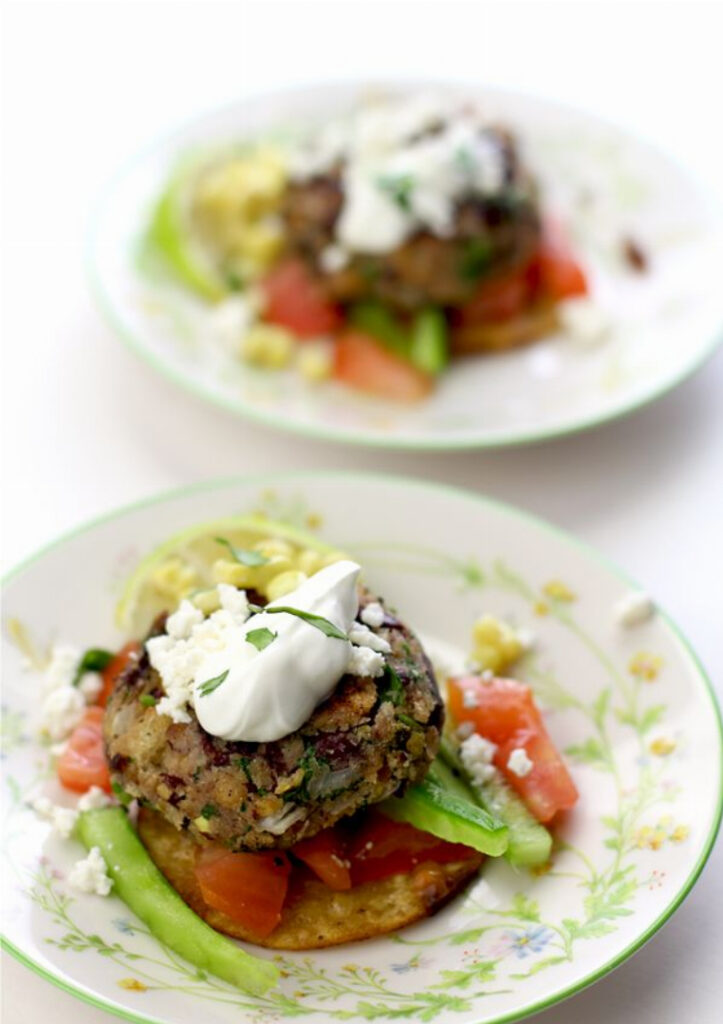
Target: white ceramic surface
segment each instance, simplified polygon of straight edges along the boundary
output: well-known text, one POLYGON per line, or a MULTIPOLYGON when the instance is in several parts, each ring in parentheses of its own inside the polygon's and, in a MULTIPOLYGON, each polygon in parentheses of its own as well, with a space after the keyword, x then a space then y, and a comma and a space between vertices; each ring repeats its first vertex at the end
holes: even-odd
POLYGON ((24 803, 39 787, 60 795, 47 774, 47 753, 34 736, 37 677, 24 671, 21 656, 7 643, 5 651, 4 769, 9 788, 4 829, 3 899, 6 939, 16 953, 51 980, 94 1003, 134 1020, 190 1023, 200 1015, 213 1024, 236 1020, 241 1008, 250 1020, 275 1020, 301 1013, 312 1020, 401 1018, 466 1022, 499 1021, 525 1015, 579 989, 630 955, 672 912, 696 879, 715 837, 721 798, 721 744, 718 714, 704 674, 679 632, 662 614, 629 631, 616 626, 612 608, 633 586, 586 548, 523 514, 462 492, 392 478, 313 474, 216 484, 170 495, 124 511, 68 537, 13 572, 6 587, 4 616, 21 620, 41 646, 59 637, 79 645, 120 643, 112 628, 112 610, 123 582, 135 562, 171 533, 198 521, 258 509, 301 526, 320 521, 320 534, 362 560, 371 586, 382 592, 419 631, 465 650, 471 621, 483 608, 533 630, 537 643, 519 673, 537 689, 554 740, 568 753, 581 794, 580 804, 558 832, 559 846, 549 872, 535 875, 488 862, 476 884, 437 916, 396 936, 309 955, 284 955, 284 1001, 274 994, 257 1002, 210 978, 201 979, 156 944, 117 900, 78 895, 69 890, 64 877, 81 850, 74 842, 54 839, 24 803))

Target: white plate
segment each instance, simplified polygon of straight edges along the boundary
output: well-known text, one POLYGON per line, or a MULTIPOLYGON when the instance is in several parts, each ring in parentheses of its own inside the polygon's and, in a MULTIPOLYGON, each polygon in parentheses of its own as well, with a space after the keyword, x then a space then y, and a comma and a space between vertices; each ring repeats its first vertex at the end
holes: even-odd
POLYGON ((302 1015, 315 1022, 400 1018, 462 1024, 510 1020, 542 1008, 590 984, 636 951, 666 920, 692 887, 713 844, 721 812, 721 739, 719 713, 704 673, 677 628, 660 612, 643 624, 626 630, 615 624, 612 608, 634 586, 592 552, 558 531, 519 512, 459 491, 399 479, 335 474, 300 474, 203 486, 132 507, 80 530, 42 552, 11 574, 6 586, 4 620, 18 619, 42 646, 58 638, 79 645, 119 645, 111 620, 119 589, 135 563, 170 534, 203 520, 259 509, 300 526, 316 525, 322 536, 362 560, 369 581, 418 631, 466 651, 471 621, 483 608, 532 630, 537 640, 522 674, 536 688, 554 741, 567 752, 580 792, 580 803, 558 831, 559 846, 547 874, 513 871, 504 861, 486 863, 477 882, 436 916, 393 936, 310 954, 283 954, 281 991, 255 1001, 211 977, 203 978, 153 940, 118 899, 79 895, 67 887, 67 872, 82 850, 74 841, 55 838, 25 803, 42 786, 54 797, 73 803, 48 776, 48 754, 34 733, 39 678, 23 669, 22 655, 4 639, 5 711, 3 722, 6 816, 3 831, 3 916, 9 949, 38 973, 83 999, 132 1020, 184 1024, 230 1024, 242 1018, 261 1024, 302 1015))
MULTIPOLYGON (((249 369, 215 340, 209 328, 208 306, 178 288, 146 278, 139 270, 137 251, 153 205, 179 155, 195 148, 350 109, 365 87, 340 84, 299 89, 248 100, 206 116, 151 146, 118 175, 103 200, 91 233, 89 259, 91 277, 101 308, 118 334, 159 372, 212 403, 269 425, 334 440, 407 448, 460 448, 515 444, 572 432, 618 417, 668 391, 701 364, 720 339, 723 326, 723 295, 718 278, 723 259, 723 223, 720 212, 672 159, 588 114, 527 96, 470 86, 445 86, 457 95, 482 97, 489 111, 516 130, 545 189, 545 205, 561 214, 590 270, 593 294, 612 319, 609 339, 595 349, 584 348, 559 335, 510 353, 456 361, 431 399, 412 407, 363 396, 334 384, 309 385, 295 371, 273 372, 249 369), (624 235, 638 240, 650 255, 650 271, 639 275, 624 266, 619 254, 624 235)), ((410 83, 405 89, 421 88, 430 83, 410 83)))

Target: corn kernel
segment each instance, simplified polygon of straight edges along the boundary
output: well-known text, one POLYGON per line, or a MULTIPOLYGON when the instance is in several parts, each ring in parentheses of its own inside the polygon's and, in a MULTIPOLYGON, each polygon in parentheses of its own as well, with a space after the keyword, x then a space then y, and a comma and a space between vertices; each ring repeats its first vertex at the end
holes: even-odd
POLYGON ((151 577, 152 584, 162 595, 180 600, 190 592, 197 584, 197 577, 195 571, 178 557, 174 556, 156 568, 151 577))
POLYGON ((309 342, 300 346, 296 361, 297 368, 302 377, 311 382, 317 382, 325 380, 331 376, 333 367, 333 348, 331 344, 326 342, 309 342))
POLYGON ((248 225, 239 239, 239 253, 257 269, 267 269, 279 255, 283 244, 283 236, 277 224, 267 222, 248 225))
POLYGON ((204 615, 208 616, 220 608, 220 601, 217 588, 210 589, 199 591, 190 598, 192 604, 201 611, 204 615))
POLYGON ((323 557, 321 553, 311 549, 305 549, 300 554, 298 558, 298 568, 308 576, 312 576, 322 568, 323 564, 323 557))
POLYGON ((283 328, 267 324, 257 323, 246 334, 242 341, 241 350, 242 358, 249 364, 269 369, 280 369, 286 367, 290 362, 295 345, 295 340, 292 334, 283 328))
POLYGON ((268 558, 281 557, 291 560, 295 554, 295 547, 290 543, 280 538, 271 537, 258 542, 254 545, 253 550, 259 551, 263 555, 268 558))
POLYGON ((473 644, 472 659, 477 667, 482 671, 487 670, 497 673, 505 670, 518 660, 524 651, 524 646, 512 628, 505 623, 487 614, 474 623, 472 631, 473 644))
POLYGON ((264 589, 267 597, 270 601, 275 600, 293 591, 299 586, 308 578, 305 573, 298 570, 290 570, 273 577, 264 589))
POLYGON ((218 559, 212 566, 212 577, 216 583, 227 583, 239 588, 252 587, 256 579, 256 569, 228 559, 218 559))

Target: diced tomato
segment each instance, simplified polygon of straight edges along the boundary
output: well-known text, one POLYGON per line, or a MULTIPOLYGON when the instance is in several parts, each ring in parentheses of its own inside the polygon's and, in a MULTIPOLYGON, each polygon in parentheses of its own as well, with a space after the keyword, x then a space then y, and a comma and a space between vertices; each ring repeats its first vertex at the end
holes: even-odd
POLYGON ((463 845, 447 842, 405 823, 395 822, 374 810, 370 810, 365 816, 362 826, 354 835, 349 845, 349 857, 351 864, 351 878, 354 885, 385 878, 396 874, 407 873, 420 864, 426 862, 447 863, 461 861, 478 856, 475 851, 463 845))
POLYGON ((338 891, 349 890, 351 886, 350 864, 346 856, 346 845, 341 834, 336 829, 327 829, 314 836, 298 843, 292 849, 292 853, 309 867, 329 887, 338 891))
POLYGON ((530 304, 535 287, 534 273, 529 265, 480 281, 473 295, 459 311, 459 322, 465 325, 500 322, 513 318, 523 312, 530 304))
POLYGON ((301 260, 293 259, 283 262, 269 272, 262 283, 262 290, 266 300, 264 320, 285 327, 301 339, 330 334, 341 326, 341 315, 338 309, 326 296, 321 285, 301 260))
POLYGON ((76 792, 84 793, 93 786, 98 786, 110 794, 111 790, 109 770, 105 754, 102 727, 104 712, 101 707, 92 707, 87 709, 82 720, 76 727, 71 736, 67 747, 59 759, 57 769, 59 780, 63 786, 76 792))
POLYGON ((258 937, 264 937, 270 934, 280 921, 283 904, 286 896, 291 865, 286 855, 279 851, 267 851, 255 853, 233 853, 219 846, 210 846, 202 849, 196 862, 195 873, 205 902, 242 924, 258 937))
POLYGON ((539 287, 542 294, 555 301, 586 295, 589 290, 584 272, 574 257, 568 241, 560 225, 552 220, 544 225, 542 240, 538 254, 539 280, 539 287))
POLYGON ((131 663, 139 659, 142 651, 141 643, 133 641, 126 644, 113 658, 102 672, 103 687, 98 696, 96 703, 102 707, 105 706, 119 676, 131 663))
POLYGON ((497 745, 494 762, 536 817, 544 823, 560 811, 570 809, 578 800, 578 791, 560 755, 548 734, 529 687, 512 679, 494 679, 487 682, 476 676, 450 679, 448 689, 450 710, 456 722, 471 722, 478 733, 497 745), (512 750, 523 748, 533 764, 528 774, 521 776, 509 770, 507 766, 512 750))
POLYGON ((341 333, 337 339, 335 352, 334 375, 337 380, 354 388, 388 398, 403 401, 412 401, 420 399, 428 394, 433 386, 431 377, 416 368, 406 360, 389 351, 372 336, 360 331, 350 329, 341 333))

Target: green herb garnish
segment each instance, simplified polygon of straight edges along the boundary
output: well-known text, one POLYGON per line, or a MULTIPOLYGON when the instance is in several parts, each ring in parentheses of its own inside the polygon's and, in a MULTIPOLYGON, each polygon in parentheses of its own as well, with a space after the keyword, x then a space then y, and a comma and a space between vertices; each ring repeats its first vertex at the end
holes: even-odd
POLYGON ((302 619, 319 630, 327 636, 344 640, 348 640, 347 634, 327 619, 314 613, 288 606, 276 606, 272 607, 255 605, 249 605, 252 612, 257 613, 263 612, 268 614, 279 613, 287 613, 302 619))
POLYGON ((258 651, 262 651, 270 645, 276 638, 277 634, 264 627, 249 631, 245 636, 245 640, 253 645, 258 651))
POLYGON ((205 820, 209 820, 214 817, 218 816, 219 812, 216 806, 211 803, 204 805, 200 812, 200 816, 204 818, 205 820))
POLYGON ((140 704, 146 707, 154 707, 157 703, 157 699, 153 695, 149 694, 143 694, 139 699, 140 704))
POLYGON ((228 669, 219 675, 204 682, 199 686, 199 695, 205 697, 213 692, 224 682, 228 675, 230 670, 228 669))
POLYGON ((100 673, 107 667, 114 657, 113 653, 104 649, 92 648, 85 651, 78 665, 72 681, 72 686, 77 686, 86 672, 95 672, 100 673))
POLYGON ((235 547, 228 539, 220 537, 215 537, 214 540, 218 543, 227 548, 232 558, 237 562, 247 567, 257 567, 268 564, 270 559, 257 551, 235 547))
POLYGON ((377 184, 381 191, 385 192, 404 211, 409 212, 411 207, 411 198, 415 183, 413 178, 410 174, 404 175, 382 175, 377 178, 377 184))
POLYGON ((382 702, 387 701, 391 702, 395 706, 402 702, 404 695, 404 689, 402 681, 396 672, 389 664, 385 664, 385 676, 386 684, 380 692, 380 698, 382 702))
POLYGON ((461 278, 467 281, 477 281, 489 267, 493 252, 492 244, 486 238, 473 238, 465 241, 460 260, 459 269, 461 278))

